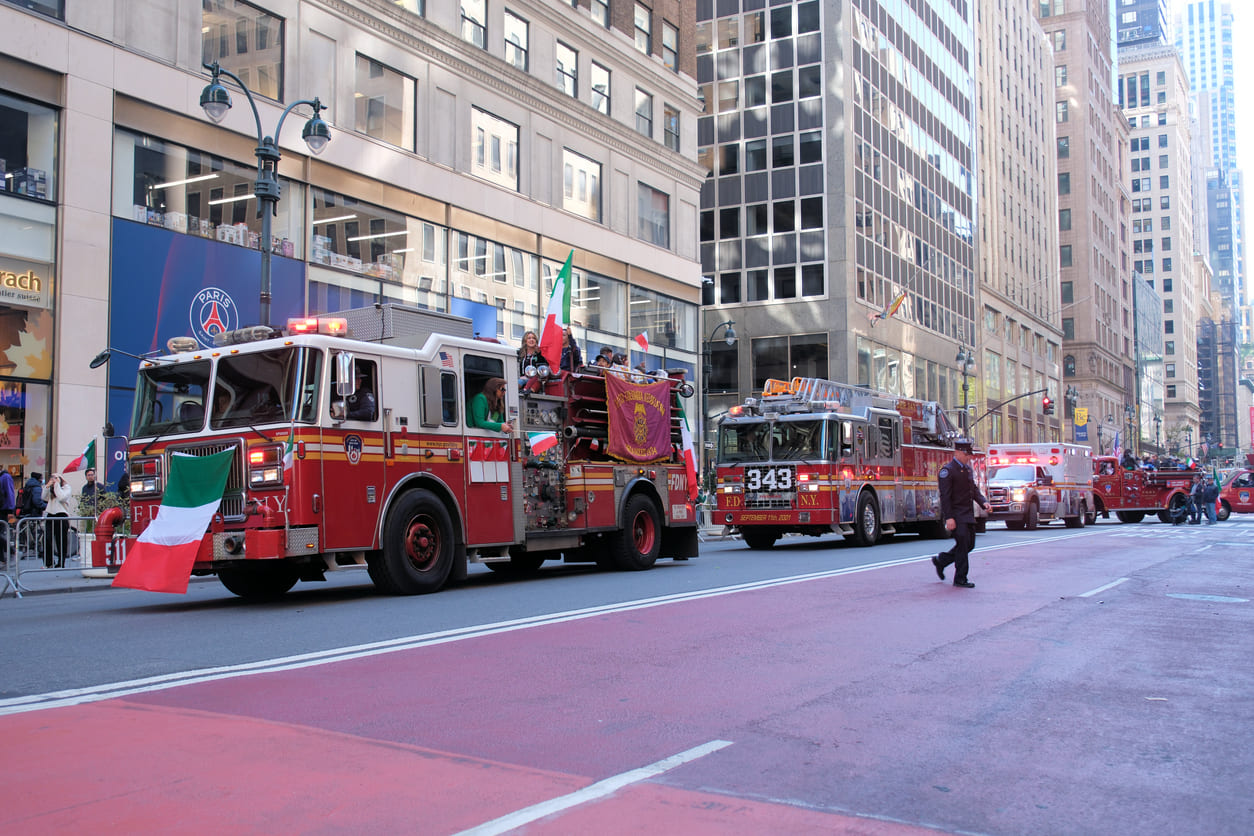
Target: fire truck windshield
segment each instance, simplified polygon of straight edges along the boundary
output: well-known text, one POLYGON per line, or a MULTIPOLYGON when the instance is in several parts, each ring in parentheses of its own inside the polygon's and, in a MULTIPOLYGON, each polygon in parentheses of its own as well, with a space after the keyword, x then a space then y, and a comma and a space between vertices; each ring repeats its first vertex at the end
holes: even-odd
POLYGON ((235 354, 221 358, 217 363, 210 423, 210 429, 241 427, 277 421, 311 423, 316 421, 323 353, 317 349, 290 346, 260 351, 235 354))
POLYGON ((724 423, 719 430, 718 463, 737 463, 744 462, 814 460, 823 458, 823 421, 814 419, 734 423, 724 423))
POLYGON ((208 359, 185 363, 155 365, 140 371, 133 423, 133 436, 142 437, 194 432, 200 430, 204 424, 205 398, 209 388, 211 366, 208 359))

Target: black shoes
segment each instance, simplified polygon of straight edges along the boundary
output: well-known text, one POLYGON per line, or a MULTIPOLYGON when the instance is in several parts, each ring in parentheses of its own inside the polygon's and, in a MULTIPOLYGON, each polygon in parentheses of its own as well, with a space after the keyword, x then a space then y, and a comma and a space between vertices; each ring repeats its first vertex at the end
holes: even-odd
POLYGON ((971 582, 967 581, 956 581, 952 584, 956 587, 969 588, 974 588, 975 584, 971 582))
POLYGON ((944 569, 941 564, 938 557, 933 557, 931 561, 935 569, 937 575, 940 580, 945 580, 944 569))

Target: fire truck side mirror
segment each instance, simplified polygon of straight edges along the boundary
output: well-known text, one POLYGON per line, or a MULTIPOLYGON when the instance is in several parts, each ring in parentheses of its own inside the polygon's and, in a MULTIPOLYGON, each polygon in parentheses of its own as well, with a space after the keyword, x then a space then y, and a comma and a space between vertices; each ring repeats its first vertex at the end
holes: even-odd
POLYGON ((340 352, 335 356, 336 386, 336 394, 341 397, 347 397, 353 394, 355 390, 354 355, 350 352, 340 352))

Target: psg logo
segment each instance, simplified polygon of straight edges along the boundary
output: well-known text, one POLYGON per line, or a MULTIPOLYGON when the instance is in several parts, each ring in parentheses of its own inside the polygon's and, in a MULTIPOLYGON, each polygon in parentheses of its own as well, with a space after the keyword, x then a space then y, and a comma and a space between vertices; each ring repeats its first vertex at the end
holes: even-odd
POLYGON ((214 337, 218 334, 235 329, 238 324, 238 309, 233 299, 227 292, 215 287, 208 287, 197 292, 192 301, 189 313, 189 320, 193 335, 202 346, 211 347, 214 343, 214 337))

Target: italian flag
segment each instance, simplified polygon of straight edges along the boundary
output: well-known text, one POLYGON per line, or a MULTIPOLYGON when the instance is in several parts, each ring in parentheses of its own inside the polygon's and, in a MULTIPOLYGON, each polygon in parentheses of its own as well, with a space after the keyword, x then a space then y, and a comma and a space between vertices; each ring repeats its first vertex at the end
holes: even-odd
POLYGON ((688 486, 688 499, 694 503, 698 500, 699 481, 697 473, 694 444, 693 439, 688 423, 686 413, 681 406, 680 410, 681 416, 681 432, 683 456, 686 470, 688 486))
POLYGON ((635 337, 635 341, 640 347, 643 352, 648 352, 649 348, 648 332, 646 330, 635 337))
POLYGON ((558 438, 554 432, 527 432, 530 449, 533 454, 540 454, 558 445, 558 438))
POLYGON ((544 358, 554 365, 554 374, 562 356, 562 340, 563 330, 570 325, 571 293, 571 276, 573 253, 572 249, 555 281, 547 309, 540 340, 540 351, 544 358))
POLYGON ((196 557, 209 524, 219 508, 235 451, 227 450, 210 456, 192 456, 175 453, 170 459, 170 476, 157 515, 130 549, 112 585, 152 591, 185 594, 196 557))
POLYGON ((65 467, 63 472, 67 473, 79 470, 91 469, 95 469, 96 449, 96 442, 94 437, 88 444, 80 455, 74 459, 65 467))

